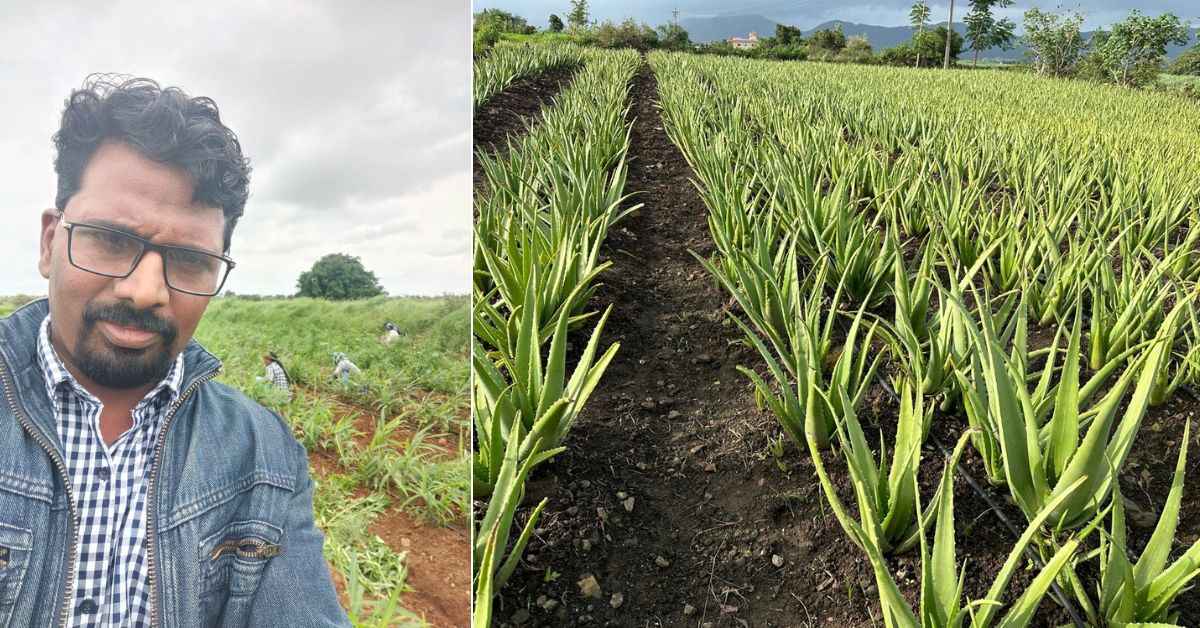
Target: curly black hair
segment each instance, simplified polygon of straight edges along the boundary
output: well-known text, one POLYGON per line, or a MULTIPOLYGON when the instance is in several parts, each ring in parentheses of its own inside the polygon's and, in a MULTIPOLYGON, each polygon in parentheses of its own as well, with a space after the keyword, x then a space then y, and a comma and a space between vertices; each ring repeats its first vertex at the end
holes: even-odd
POLYGON ((55 169, 58 177, 56 207, 62 211, 79 188, 84 169, 97 148, 106 141, 123 141, 150 160, 184 169, 195 183, 194 201, 221 208, 224 216, 224 251, 229 251, 233 229, 243 213, 248 194, 250 166, 234 133, 222 124, 216 103, 208 97, 191 97, 178 87, 161 88, 154 80, 120 75, 94 74, 86 78, 82 88, 73 90, 65 105, 59 130, 53 138, 57 151, 55 169))

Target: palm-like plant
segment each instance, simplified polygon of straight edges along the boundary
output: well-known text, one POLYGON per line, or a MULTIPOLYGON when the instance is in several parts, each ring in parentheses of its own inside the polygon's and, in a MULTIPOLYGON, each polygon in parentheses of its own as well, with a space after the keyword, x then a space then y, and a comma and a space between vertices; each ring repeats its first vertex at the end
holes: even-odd
POLYGON ((925 0, 918 0, 912 5, 909 16, 911 24, 917 29, 917 33, 914 39, 914 47, 916 51, 916 62, 915 67, 920 67, 920 49, 919 42, 926 24, 930 16, 930 8, 925 0))

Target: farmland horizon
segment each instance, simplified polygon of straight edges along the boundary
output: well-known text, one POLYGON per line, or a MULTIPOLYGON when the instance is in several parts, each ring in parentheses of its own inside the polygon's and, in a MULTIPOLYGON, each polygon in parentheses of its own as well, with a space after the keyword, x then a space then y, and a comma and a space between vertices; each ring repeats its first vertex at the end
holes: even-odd
MULTIPOLYGON (((675 19, 687 30, 689 20, 707 20, 753 16, 806 30, 819 28, 830 22, 846 22, 886 28, 910 25, 911 0, 862 0, 830 4, 769 0, 735 3, 728 3, 715 0, 693 0, 686 2, 652 0, 648 2, 626 0, 621 2, 589 3, 590 17, 597 21, 609 20, 619 22, 627 18, 655 25, 667 23, 675 19)), ((1193 4, 1182 0, 1168 0, 1151 5, 1137 0, 1107 0, 1090 7, 1067 3, 1018 0, 1010 7, 995 7, 995 16, 1011 19, 1020 26, 1022 13, 1031 8, 1051 10, 1058 6, 1064 9, 1079 9, 1085 13, 1084 28, 1088 30, 1106 29, 1135 9, 1152 14, 1172 12, 1185 20, 1200 21, 1200 13, 1193 4)), ((565 19, 571 3, 561 0, 475 0, 472 10, 499 9, 516 13, 538 28, 546 28, 550 13, 565 19)), ((931 24, 944 23, 949 2, 929 2, 931 24)), ((969 4, 962 2, 955 7, 956 24, 969 10, 969 4)), ((759 31, 760 37, 771 34, 759 31)))

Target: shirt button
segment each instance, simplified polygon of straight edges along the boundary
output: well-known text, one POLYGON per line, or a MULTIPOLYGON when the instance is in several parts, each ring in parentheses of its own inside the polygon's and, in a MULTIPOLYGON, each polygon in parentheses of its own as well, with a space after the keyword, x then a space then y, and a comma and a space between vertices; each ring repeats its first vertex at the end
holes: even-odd
POLYGON ((79 603, 75 609, 77 614, 95 614, 98 610, 98 605, 93 599, 86 599, 79 603))
POLYGON ((105 467, 101 467, 96 471, 96 475, 98 479, 102 482, 107 482, 110 477, 110 473, 109 469, 105 467))

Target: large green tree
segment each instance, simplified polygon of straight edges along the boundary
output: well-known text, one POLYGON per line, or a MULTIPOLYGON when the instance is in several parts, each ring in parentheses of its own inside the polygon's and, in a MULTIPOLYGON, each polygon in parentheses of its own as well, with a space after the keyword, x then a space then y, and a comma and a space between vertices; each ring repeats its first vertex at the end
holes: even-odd
POLYGON ((1174 74, 1185 75, 1200 76, 1200 43, 1178 56, 1170 67, 1170 72, 1174 74))
POLYGON ((667 23, 657 27, 658 37, 658 43, 661 48, 672 50, 690 50, 692 46, 688 32, 682 27, 675 23, 667 23))
POLYGON ((995 47, 999 47, 1007 50, 1012 47, 1011 43, 1014 36, 1015 25, 1011 20, 1004 18, 997 20, 991 10, 997 7, 1004 8, 1012 5, 1012 0, 970 0, 969 4, 971 8, 964 20, 966 24, 966 39, 969 43, 969 47, 974 53, 973 65, 977 66, 980 52, 995 47))
POLYGON ((499 9, 484 9, 474 15, 474 30, 493 28, 502 33, 508 33, 529 34, 536 31, 535 27, 529 25, 526 19, 510 12, 499 9))
POLYGON ((915 67, 920 67, 920 54, 919 49, 916 43, 922 36, 927 22, 930 16, 931 11, 929 6, 925 0, 917 0, 912 6, 910 12, 910 21, 917 30, 913 38, 913 47, 917 52, 915 67))
POLYGON ((548 27, 551 32, 561 32, 564 28, 564 24, 561 18, 556 14, 550 14, 548 20, 548 27))
POLYGON ((1054 76, 1065 76, 1072 73, 1078 63, 1087 44, 1080 31, 1085 17, 1079 12, 1060 14, 1042 11, 1033 7, 1024 13, 1025 34, 1023 38, 1033 59, 1035 70, 1040 74, 1054 76))
POLYGON ((828 51, 835 53, 840 52, 846 45, 846 38, 841 24, 837 24, 831 29, 819 30, 811 34, 808 41, 810 47, 828 51))
POLYGON ((1190 35, 1188 26, 1172 13, 1165 13, 1156 17, 1146 16, 1134 8, 1125 20, 1113 25, 1111 31, 1100 33, 1094 38, 1092 53, 1106 80, 1123 86, 1138 86, 1154 80, 1165 58, 1167 45, 1171 43, 1186 44, 1190 35))
POLYGON ((374 273, 366 269, 358 257, 344 254, 330 254, 319 259, 310 270, 302 273, 297 280, 298 296, 337 300, 358 299, 385 294, 374 273))
POLYGON ((915 44, 918 54, 935 58, 939 54, 948 54, 949 59, 956 61, 963 48, 964 40, 960 33, 948 30, 945 25, 939 25, 934 29, 925 31, 915 44))
POLYGON ((782 24, 776 24, 774 39, 774 44, 782 46, 796 46, 804 44, 801 28, 782 24))

